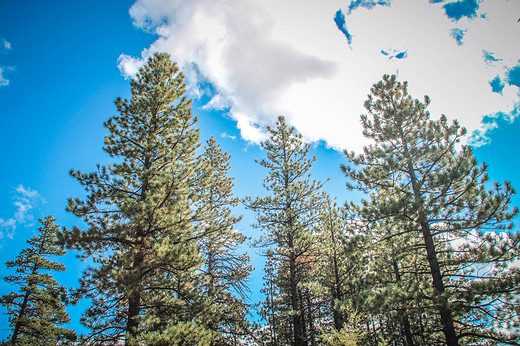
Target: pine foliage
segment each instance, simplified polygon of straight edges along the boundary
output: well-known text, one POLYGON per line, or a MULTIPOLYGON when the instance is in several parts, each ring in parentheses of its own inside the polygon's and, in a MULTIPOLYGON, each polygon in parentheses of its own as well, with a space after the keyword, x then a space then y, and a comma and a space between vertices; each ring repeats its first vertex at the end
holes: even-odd
MULTIPOLYGON (((423 104, 408 95, 406 83, 398 83, 395 76, 384 76, 383 80, 375 84, 365 104, 368 114, 362 116, 364 135, 373 141, 361 155, 345 151, 349 164, 342 167, 351 188, 356 188, 369 194, 369 199, 362 202, 358 209, 359 214, 378 234, 379 240, 395 238, 395 247, 389 255, 390 263, 394 262, 399 270, 416 274, 408 275, 409 280, 427 273, 428 280, 418 279, 418 288, 412 292, 421 303, 420 308, 433 323, 431 330, 440 330, 441 334, 433 334, 434 342, 445 342, 449 345, 485 340, 511 342, 519 337, 507 333, 508 325, 518 326, 518 292, 520 273, 510 264, 519 257, 519 235, 508 231, 512 226, 510 221, 517 213, 517 208, 509 208, 514 191, 509 183, 489 184, 485 164, 479 165, 469 146, 459 144, 466 132, 457 122, 449 124, 445 116, 433 121, 426 109, 430 101, 427 96, 423 104)), ((404 305, 410 312, 412 296, 403 295, 404 305)))
POLYGON ((202 294, 197 274, 205 260, 199 253, 198 235, 195 222, 205 217, 197 213, 197 174, 199 164, 195 156, 199 143, 199 131, 194 126, 197 120, 191 109, 191 102, 186 98, 183 74, 166 53, 156 53, 140 70, 131 84, 132 97, 128 101, 118 98, 115 103, 119 114, 104 123, 110 134, 105 138, 105 151, 116 160, 107 166, 98 166, 97 172, 87 173, 73 170, 70 174, 83 185, 88 194, 85 200, 69 199, 68 209, 87 223, 87 230, 76 228, 63 233, 64 242, 72 249, 82 250, 82 256, 92 258, 95 263, 84 274, 77 296, 90 298, 92 302, 81 321, 93 331, 87 340, 107 342, 125 339, 126 345, 137 345, 145 336, 158 342, 157 338, 183 334, 182 329, 196 325, 198 330, 204 329, 206 302, 202 294))
POLYGON ((197 186, 198 192, 198 214, 203 216, 198 223, 198 232, 200 236, 199 247, 200 254, 204 257, 204 263, 201 269, 201 282, 203 282, 203 293, 207 299, 212 311, 210 318, 206 323, 211 330, 218 331, 223 334, 223 338, 231 342, 247 332, 247 307, 244 301, 249 292, 247 281, 251 268, 248 254, 238 254, 239 247, 247 240, 244 235, 234 227, 241 219, 232 215, 231 208, 237 206, 240 199, 233 196, 233 178, 228 176, 230 156, 223 151, 212 136, 208 141, 204 151, 200 157, 200 167, 197 186))
POLYGON ((76 339, 75 333, 61 326, 70 322, 64 303, 67 299, 67 290, 52 277, 52 272, 60 272, 66 269, 64 265, 58 262, 54 261, 56 257, 63 256, 66 252, 56 244, 59 226, 55 224, 56 219, 48 215, 44 220, 38 219, 42 226, 38 227, 39 234, 26 242, 31 246, 23 249, 14 261, 8 261, 6 264, 8 268, 16 268, 16 274, 4 277, 6 282, 19 288, 18 289, 0 298, 0 302, 7 307, 12 334, 7 342, 8 345, 55 345, 60 341, 76 339))
POLYGON ((301 135, 297 133, 294 128, 287 125, 284 117, 279 117, 275 128, 268 128, 270 138, 260 144, 265 151, 267 158, 257 162, 270 171, 264 181, 264 187, 269 194, 264 197, 258 197, 254 200, 249 200, 248 207, 255 212, 258 222, 257 227, 262 229, 263 235, 258 245, 271 249, 267 253, 268 263, 274 267, 268 270, 273 281, 267 283, 267 291, 271 285, 277 286, 279 291, 275 301, 272 295, 263 311, 272 311, 276 316, 267 317, 268 320, 276 320, 280 324, 273 332, 279 344, 307 345, 310 340, 317 338, 317 331, 314 323, 313 304, 314 296, 309 289, 310 273, 316 267, 315 246, 315 237, 311 229, 317 221, 317 211, 321 202, 320 183, 310 180, 309 172, 315 158, 307 158, 311 146, 303 142, 301 135))

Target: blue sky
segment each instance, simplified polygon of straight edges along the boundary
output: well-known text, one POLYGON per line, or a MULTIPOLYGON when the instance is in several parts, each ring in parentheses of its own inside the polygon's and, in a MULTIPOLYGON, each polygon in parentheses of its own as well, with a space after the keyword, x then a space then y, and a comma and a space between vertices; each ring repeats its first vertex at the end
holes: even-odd
MULTIPOLYGON (((370 86, 385 73, 397 73, 401 79, 409 81, 411 94, 420 99, 427 93, 432 99, 431 111, 434 118, 443 113, 467 127, 478 159, 488 163, 491 181, 509 180, 520 190, 520 122, 517 118, 520 108, 520 48, 518 41, 520 30, 520 2, 516 0, 456 1, 412 0, 376 1, 358 0, 296 1, 252 0, 237 2, 226 0, 50 1, 0 0, 0 214, 0 259, 4 262, 14 258, 37 227, 36 219, 53 214, 63 226, 81 225, 80 221, 65 212, 67 197, 84 195, 81 187, 67 174, 71 168, 89 171, 109 160, 101 149, 105 132, 102 123, 115 113, 114 98, 129 96, 129 78, 154 51, 168 51, 185 71, 203 142, 212 135, 231 156, 231 173, 235 178, 235 193, 241 197, 262 193, 261 182, 266 173, 253 159, 264 157, 257 144, 265 135, 264 128, 282 114, 311 142, 318 160, 313 170, 316 179, 330 179, 325 188, 342 203, 360 197, 345 190, 339 165, 344 162, 340 149, 360 150, 366 142, 362 137, 359 116, 370 86)), ((66 256, 67 272, 57 276, 62 284, 74 287, 85 263, 77 262, 72 253, 66 256)), ((256 269, 251 280, 254 301, 258 299, 262 280, 261 259, 251 249, 256 269)), ((251 214, 239 207, 245 218, 238 228, 254 238, 259 232, 248 226, 255 220, 251 214)), ((6 315, 0 317, 0 340, 8 335, 6 315)), ((76 329, 82 307, 69 308, 76 329)), ((0 295, 11 289, 1 282, 0 295)), ((7 274, 5 267, 0 266, 1 277, 7 274)))

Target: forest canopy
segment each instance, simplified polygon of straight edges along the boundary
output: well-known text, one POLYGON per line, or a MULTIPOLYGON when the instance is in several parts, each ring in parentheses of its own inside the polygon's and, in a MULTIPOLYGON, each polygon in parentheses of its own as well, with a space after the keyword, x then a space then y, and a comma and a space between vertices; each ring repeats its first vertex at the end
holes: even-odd
POLYGON ((112 160, 88 173, 72 169, 70 174, 84 190, 84 196, 69 198, 67 208, 83 226, 60 229, 52 215, 41 220, 40 235, 28 240, 29 247, 5 265, 16 272, 4 278, 13 290, 0 298, 7 311, 12 332, 4 344, 51 344, 200 345, 411 345, 520 344, 520 234, 513 222, 519 211, 511 202, 515 191, 509 182, 497 183, 489 181, 486 164, 478 162, 470 146, 465 144, 466 129, 442 116, 435 120, 427 110, 430 100, 419 101, 408 94, 408 82, 400 82, 395 75, 386 75, 372 86, 361 120, 364 136, 371 140, 361 153, 344 149, 344 164, 337 168, 344 174, 347 189, 362 192, 361 202, 337 201, 323 187, 327 182, 313 178, 311 169, 319 159, 310 155, 311 146, 283 116, 266 129, 269 137, 259 144, 265 155, 255 161, 266 172, 261 195, 241 199, 233 193, 234 178, 230 174, 230 158, 213 136, 203 145, 182 72, 167 53, 155 53, 130 82, 131 98, 115 100, 117 114, 104 122, 107 132, 103 149, 112 160), (53 279, 54 272, 67 270, 60 260, 67 250, 75 251, 81 259, 91 259, 77 287, 68 289, 53 279), (253 305, 249 298, 250 251, 260 251, 265 255, 263 301, 253 305), (89 331, 80 335, 62 326, 70 321, 65 306, 87 300, 89 304, 80 321, 89 331), (238 226, 240 206, 255 214, 256 239, 250 243, 238 226))

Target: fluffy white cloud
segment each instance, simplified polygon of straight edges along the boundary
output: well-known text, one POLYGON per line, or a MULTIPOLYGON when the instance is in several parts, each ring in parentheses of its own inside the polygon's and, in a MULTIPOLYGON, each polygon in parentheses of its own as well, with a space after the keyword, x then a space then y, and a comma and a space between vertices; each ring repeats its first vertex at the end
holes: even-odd
POLYGON ((13 216, 8 219, 4 219, 0 218, 0 240, 5 236, 12 239, 17 226, 21 224, 31 226, 34 221, 34 217, 30 211, 41 203, 45 203, 45 200, 41 197, 37 191, 29 188, 26 188, 22 185, 18 185, 15 189, 16 193, 13 204, 16 208, 13 216))
POLYGON ((520 10, 520 1, 485 0, 473 14, 449 18, 446 14, 446 3, 431 3, 427 0, 397 0, 381 5, 352 7, 350 1, 342 0, 315 1, 311 0, 192 0, 138 0, 130 10, 135 25, 161 36, 137 58, 121 55, 119 67, 127 75, 133 75, 146 58, 156 51, 168 51, 185 71, 192 91, 196 96, 198 81, 210 81, 216 88, 208 107, 228 110, 246 140, 257 141, 263 138, 262 126, 273 123, 279 114, 284 114, 292 124, 310 140, 324 139, 332 147, 359 150, 365 142, 358 116, 364 112, 363 105, 371 85, 385 74, 397 73, 402 80, 408 80, 412 95, 420 99, 427 93, 432 99, 430 110, 435 118, 442 113, 453 119, 457 119, 471 131, 479 130, 481 143, 486 130, 493 127, 493 122, 481 123, 485 115, 506 114, 514 118, 515 105, 519 103, 518 86, 508 82, 508 71, 519 63, 520 46, 516 43, 520 27, 517 21, 520 10), (346 16, 340 32, 334 20, 339 8, 346 16), (493 92, 489 82, 497 77, 499 92, 493 92))

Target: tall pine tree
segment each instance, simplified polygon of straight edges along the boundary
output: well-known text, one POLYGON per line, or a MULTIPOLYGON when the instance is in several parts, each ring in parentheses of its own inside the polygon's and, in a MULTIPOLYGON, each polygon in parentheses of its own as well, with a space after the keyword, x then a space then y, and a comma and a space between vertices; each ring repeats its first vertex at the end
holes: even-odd
POLYGON ((53 257, 65 255, 65 251, 56 244, 59 227, 55 223, 56 219, 48 215, 44 220, 38 219, 42 226, 38 228, 40 234, 27 240, 30 247, 22 250, 16 260, 6 262, 7 268, 16 268, 16 274, 5 277, 4 280, 12 285, 19 286, 19 290, 1 297, 0 301, 8 310, 10 324, 13 330, 7 345, 56 345, 59 341, 68 340, 73 340, 77 337, 74 332, 60 326, 71 321, 65 309, 64 302, 67 296, 67 290, 53 278, 51 272, 64 271, 66 266, 53 260, 53 257))
POLYGON ((466 131, 455 122, 449 125, 444 115, 438 120, 432 120, 426 109, 429 99, 422 103, 408 95, 406 83, 398 83, 395 76, 384 76, 383 80, 375 84, 365 104, 368 114, 361 117, 365 136, 373 141, 360 156, 345 150, 345 154, 351 165, 342 167, 352 186, 370 194, 370 199, 362 203, 358 211, 374 228, 409 235, 412 244, 417 244, 417 256, 422 257, 417 268, 426 268, 430 284, 420 298, 430 303, 428 317, 434 315, 443 336, 440 340, 450 345, 482 340, 512 342, 518 339, 518 334, 509 335, 506 330, 509 323, 518 325, 519 292, 520 272, 510 264, 519 257, 519 236, 506 231, 512 226, 510 221, 518 212, 509 206, 514 191, 509 183, 491 185, 488 181, 485 165, 478 165, 470 147, 459 144, 466 131), (394 224, 392 228, 378 227, 381 220, 394 224))
POLYGON ((275 265, 276 271, 273 276, 276 280, 283 303, 278 302, 278 308, 282 309, 278 321, 285 319, 286 323, 276 338, 280 344, 306 345, 317 336, 313 334, 313 321, 306 318, 309 305, 304 286, 308 280, 308 272, 316 260, 314 250, 315 240, 311 229, 317 221, 317 210, 321 202, 320 183, 310 180, 309 172, 314 160, 307 157, 310 149, 293 127, 287 125, 284 117, 279 117, 275 128, 267 128, 271 137, 260 145, 266 152, 267 158, 259 161, 260 165, 268 169, 269 173, 263 184, 269 194, 265 197, 259 197, 247 204, 255 212, 258 222, 257 227, 262 229, 264 234, 259 244, 271 248, 269 264, 275 265))
POLYGON ((201 167, 197 182, 199 215, 203 216, 198 223, 200 253, 204 258, 204 263, 201 269, 201 282, 203 282, 203 291, 208 300, 208 304, 213 312, 206 323, 210 329, 223 333, 223 339, 230 343, 234 342, 247 332, 247 307, 244 300, 249 292, 247 281, 251 268, 248 254, 238 254, 238 247, 243 244, 246 238, 235 226, 240 221, 240 217, 233 217, 231 208, 237 206, 240 199, 233 196, 233 178, 228 176, 230 156, 222 150, 212 136, 208 141, 204 151, 199 158, 201 167))
POLYGON ((124 339, 127 345, 136 345, 143 340, 153 343, 179 344, 185 342, 197 343, 197 337, 211 341, 212 333, 202 326, 206 309, 196 274, 204 260, 198 253, 197 234, 193 223, 203 217, 196 215, 196 172, 198 168, 195 152, 199 145, 199 132, 194 126, 197 120, 191 109, 191 102, 185 96, 184 76, 166 53, 155 53, 139 71, 135 79, 131 81, 132 99, 117 99, 115 103, 119 114, 110 118, 104 125, 110 133, 106 136, 104 150, 116 160, 107 166, 99 166, 97 171, 88 173, 72 170, 71 175, 83 185, 88 194, 85 200, 69 198, 68 210, 84 220, 88 229, 74 228, 63 232, 63 241, 72 249, 82 250, 83 257, 91 257, 95 263, 84 273, 78 295, 90 298, 92 302, 81 321, 92 330, 88 340, 99 341, 114 341, 124 339))

